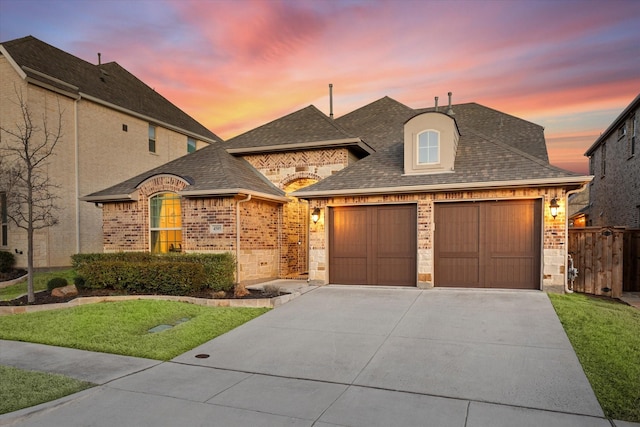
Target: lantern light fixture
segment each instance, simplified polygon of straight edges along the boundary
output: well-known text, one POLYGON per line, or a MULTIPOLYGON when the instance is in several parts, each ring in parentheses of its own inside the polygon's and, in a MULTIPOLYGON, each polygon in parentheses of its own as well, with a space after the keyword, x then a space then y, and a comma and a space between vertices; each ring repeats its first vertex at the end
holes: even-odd
POLYGON ((549 209, 550 207, 550 212, 551 216, 555 219, 558 214, 559 205, 556 197, 553 197, 550 202, 549 209))
POLYGON ((311 218, 314 224, 316 224, 319 220, 321 212, 319 208, 317 207, 313 209, 311 216, 311 218))

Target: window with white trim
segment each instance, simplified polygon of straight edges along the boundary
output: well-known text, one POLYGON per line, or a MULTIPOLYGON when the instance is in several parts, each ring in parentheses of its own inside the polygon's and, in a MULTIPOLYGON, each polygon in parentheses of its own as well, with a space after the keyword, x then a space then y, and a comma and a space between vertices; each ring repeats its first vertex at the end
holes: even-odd
POLYGON ((187 152, 190 153, 195 152, 197 144, 195 139, 190 137, 188 137, 187 140, 187 152))
POLYGON ((181 199, 176 193, 158 193, 149 199, 150 223, 150 248, 152 253, 182 252, 181 204, 181 199))
POLYGON ((417 154, 418 164, 435 164, 440 162, 440 132, 433 130, 427 130, 418 134, 417 154))
POLYGON ((148 146, 149 152, 154 153, 156 152, 156 126, 149 124, 148 135, 148 146))

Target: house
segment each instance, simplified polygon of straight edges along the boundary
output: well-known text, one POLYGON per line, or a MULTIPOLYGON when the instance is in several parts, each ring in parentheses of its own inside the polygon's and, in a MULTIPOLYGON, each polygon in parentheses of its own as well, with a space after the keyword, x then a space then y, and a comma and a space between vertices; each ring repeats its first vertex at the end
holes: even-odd
POLYGON ((317 284, 341 284, 518 288, 563 291, 566 282, 567 196, 585 187, 591 178, 550 166, 542 127, 475 103, 413 109, 387 96, 334 120, 311 105, 219 144, 213 145, 86 196, 82 200, 102 204, 105 251, 136 251, 234 252, 238 258, 238 280, 246 284, 275 278, 304 277, 317 284))
POLYGON ((585 153, 589 159, 590 173, 594 178, 590 185, 590 193, 589 206, 586 212, 588 226, 618 226, 632 228, 640 228, 640 114, 640 94, 635 98, 620 114, 585 153))
MULTIPOLYGON (((58 225, 35 232, 34 267, 70 266, 70 254, 82 252, 102 252, 103 246, 101 210, 90 204, 80 202, 79 197, 118 183, 132 176, 180 157, 210 144, 220 143, 221 139, 115 62, 92 64, 30 36, 0 44, 0 126, 8 130, 22 119, 18 99, 23 99, 36 119, 46 118, 50 125, 56 125, 61 120, 62 138, 58 143, 47 167, 49 179, 57 186, 58 225)), ((27 242, 26 233, 14 226, 7 217, 7 195, 0 187, 0 250, 8 250, 16 254, 18 265, 26 265, 27 242)), ((2 135, 2 143, 13 143, 6 135, 2 135)))

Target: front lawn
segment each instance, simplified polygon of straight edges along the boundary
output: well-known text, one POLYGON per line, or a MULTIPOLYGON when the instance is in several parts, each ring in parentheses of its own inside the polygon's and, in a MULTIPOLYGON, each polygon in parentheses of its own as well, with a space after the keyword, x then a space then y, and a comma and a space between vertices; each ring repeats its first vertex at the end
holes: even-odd
POLYGON ((569 338, 581 364, 607 417, 620 420, 640 422, 640 310, 614 301, 577 294, 558 295, 549 294, 552 303, 569 338))
POLYGON ((2 380, 0 390, 0 414, 4 414, 28 407, 54 400, 70 394, 78 392, 93 386, 93 384, 66 377, 61 375, 30 371, 0 365, 0 377, 2 380))
POLYGON ((268 311, 268 308, 246 308, 208 307, 172 301, 134 300, 128 301, 91 304, 67 309, 20 314, 0 317, 0 339, 15 340, 154 359, 161 360, 169 360, 242 324, 268 311), (148 330, 159 325, 169 325, 174 327, 160 332, 150 333, 148 330))
MULTIPOLYGON (((39 272, 34 274, 34 291, 36 292, 47 289, 47 284, 49 280, 55 277, 63 277, 71 284, 73 284, 73 278, 77 275, 73 269, 64 269, 66 270, 61 270, 49 272, 39 272)), ((26 281, 0 289, 0 301, 9 301, 27 293, 27 281, 26 281)))

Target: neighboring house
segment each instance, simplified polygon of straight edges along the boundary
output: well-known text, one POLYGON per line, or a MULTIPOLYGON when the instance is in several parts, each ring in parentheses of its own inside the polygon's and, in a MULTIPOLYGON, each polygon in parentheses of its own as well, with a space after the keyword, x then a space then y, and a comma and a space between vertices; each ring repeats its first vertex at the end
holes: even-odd
POLYGON ((590 192, 590 186, 586 186, 584 190, 571 195, 568 200, 567 214, 569 219, 569 227, 574 227, 578 228, 586 226, 586 212, 588 212, 590 192))
POLYGON ((209 147, 82 198, 103 205, 104 251, 122 250, 208 252, 234 251, 238 259, 238 280, 243 283, 308 274, 311 283, 382 285, 520 288, 562 291, 565 287, 568 193, 584 187, 591 178, 550 166, 542 127, 474 103, 414 110, 386 96, 333 121, 312 105, 229 140, 223 144, 209 147), (551 204, 559 210, 552 217, 551 204))
MULTIPOLYGON (((34 256, 36 267, 70 266, 70 255, 80 252, 102 252, 103 246, 101 211, 93 205, 79 202, 78 197, 118 183, 131 176, 165 163, 210 144, 221 142, 221 139, 116 63, 92 64, 47 44, 32 36, 0 43, 0 126, 10 129, 23 119, 17 102, 21 96, 32 112, 36 125, 41 126, 44 115, 51 126, 62 120, 62 136, 47 167, 50 180, 58 187, 56 204, 59 208, 59 225, 36 232, 34 256)), ((26 233, 14 226, 6 216, 6 196, 0 187, 0 209, 2 221, 0 232, 0 250, 8 250, 16 254, 19 265, 26 265, 26 233)), ((7 135, 2 135, 3 143, 11 143, 7 135)))
POLYGON ((590 186, 590 203, 587 212, 587 226, 617 226, 633 228, 640 228, 640 93, 622 112, 585 153, 585 156, 589 157, 590 171, 594 178, 590 186))

